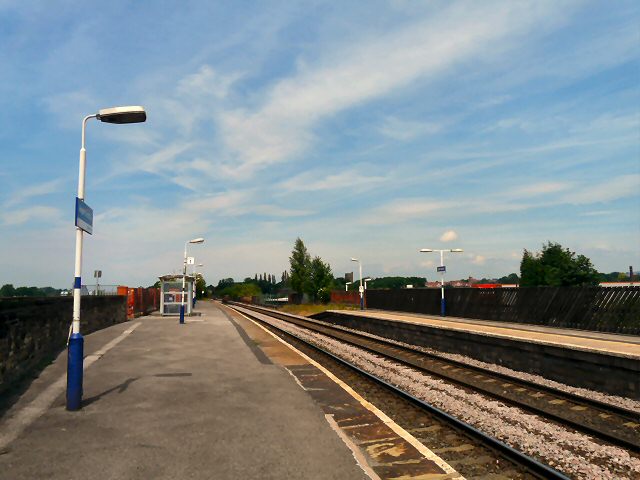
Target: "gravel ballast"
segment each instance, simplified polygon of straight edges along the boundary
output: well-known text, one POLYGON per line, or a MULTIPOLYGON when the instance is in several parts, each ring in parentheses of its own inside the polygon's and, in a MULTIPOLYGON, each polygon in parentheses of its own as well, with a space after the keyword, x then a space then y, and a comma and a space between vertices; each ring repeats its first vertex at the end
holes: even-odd
MULTIPOLYGON (((413 395, 468 423, 490 435, 555 468, 574 478, 589 479, 640 479, 640 460, 624 449, 599 443, 587 435, 569 429, 538 416, 480 394, 474 393, 400 364, 331 338, 290 324, 281 320, 263 317, 275 326, 300 337, 334 353, 357 366, 395 385, 413 395)), ((459 355, 437 353, 442 356, 484 367, 488 365, 459 355)), ((549 380, 500 367, 510 375, 526 375, 546 384, 549 380)), ((617 397, 621 406, 634 409, 638 408, 637 402, 617 397)), ((588 396, 596 392, 568 387, 579 391, 581 395, 588 396)), ((601 400, 610 402, 611 396, 605 395, 601 400)), ((556 388, 557 382, 549 382, 556 388)), ((431 349, 420 349, 429 353, 431 349)))

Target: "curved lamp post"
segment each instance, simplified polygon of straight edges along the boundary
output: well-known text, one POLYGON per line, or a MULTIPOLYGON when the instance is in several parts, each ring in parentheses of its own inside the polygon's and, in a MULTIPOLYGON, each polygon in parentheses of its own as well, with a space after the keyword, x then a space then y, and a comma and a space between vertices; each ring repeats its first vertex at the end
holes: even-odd
POLYGON ((68 355, 66 409, 72 411, 81 409, 83 370, 83 338, 80 331, 81 283, 83 232, 92 233, 93 211, 84 203, 85 193, 85 180, 86 160, 85 137, 86 124, 89 119, 95 118, 105 123, 120 124, 137 123, 146 122, 146 110, 141 106, 125 106, 103 109, 95 114, 89 115, 84 118, 82 123, 78 186, 76 204, 76 238, 73 301, 73 317, 71 331, 68 344, 68 355))
POLYGON ((359 284, 360 304, 361 310, 364 310, 364 291, 362 273, 362 266, 361 261, 357 258, 351 258, 351 261, 356 262, 358 263, 359 267, 359 284))
POLYGON ((440 252, 440 266, 438 269, 441 275, 441 316, 445 317, 445 305, 444 282, 444 276, 446 269, 444 265, 444 252, 460 253, 464 251, 461 249, 428 249, 427 248, 419 250, 422 253, 440 252))
POLYGON ((195 239, 185 242, 183 265, 182 293, 181 298, 180 314, 179 323, 184 325, 185 321, 184 317, 185 315, 185 288, 186 284, 187 262, 187 248, 188 244, 202 244, 205 239, 200 237, 195 239))

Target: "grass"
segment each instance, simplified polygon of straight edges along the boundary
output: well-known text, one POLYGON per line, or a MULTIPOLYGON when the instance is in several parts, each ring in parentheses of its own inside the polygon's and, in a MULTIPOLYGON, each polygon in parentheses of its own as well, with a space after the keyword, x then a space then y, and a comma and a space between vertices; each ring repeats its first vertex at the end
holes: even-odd
POLYGON ((297 315, 308 316, 328 310, 358 310, 360 306, 354 305, 329 303, 331 304, 299 304, 301 305, 291 304, 284 305, 278 310, 297 315))

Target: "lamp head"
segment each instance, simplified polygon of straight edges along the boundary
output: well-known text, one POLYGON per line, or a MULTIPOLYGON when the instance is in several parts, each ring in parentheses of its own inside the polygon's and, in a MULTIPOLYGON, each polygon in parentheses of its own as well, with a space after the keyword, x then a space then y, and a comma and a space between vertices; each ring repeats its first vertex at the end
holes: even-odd
POLYGON ((204 238, 202 238, 200 237, 189 241, 188 243, 195 244, 200 244, 204 242, 204 238))
POLYGON ((451 249, 450 251, 454 253, 459 253, 463 252, 463 249, 462 249, 456 248, 458 249, 451 249))
POLYGON ((141 123, 146 121, 146 112, 143 106, 122 106, 120 107, 116 107, 101 109, 96 116, 96 118, 103 122, 117 124, 141 123))
POLYGON ((357 262, 360 260, 356 258, 351 258, 351 261, 356 262, 357 262))
POLYGON ((419 250, 421 251, 419 252, 424 253, 428 253, 433 252, 433 249, 424 248, 419 250))

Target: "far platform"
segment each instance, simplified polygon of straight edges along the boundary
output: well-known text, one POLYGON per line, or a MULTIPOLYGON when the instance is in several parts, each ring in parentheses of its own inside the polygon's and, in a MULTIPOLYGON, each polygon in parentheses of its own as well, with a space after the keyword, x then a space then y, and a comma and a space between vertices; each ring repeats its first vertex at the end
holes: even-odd
MULTIPOLYGON (((515 323, 482 320, 456 317, 445 317, 404 312, 370 309, 364 310, 348 311, 349 314, 367 317, 427 325, 439 328, 471 332, 485 335, 509 338, 545 344, 630 357, 640 359, 640 336, 623 335, 607 333, 515 323)), ((345 313, 344 311, 330 310, 330 312, 345 313)))
POLYGON ((312 316, 314 318, 399 341, 448 353, 459 354, 481 361, 536 375, 575 387, 591 389, 606 393, 640 400, 640 337, 532 325, 449 317, 443 317, 403 312, 370 309, 366 310, 329 310, 312 316))

